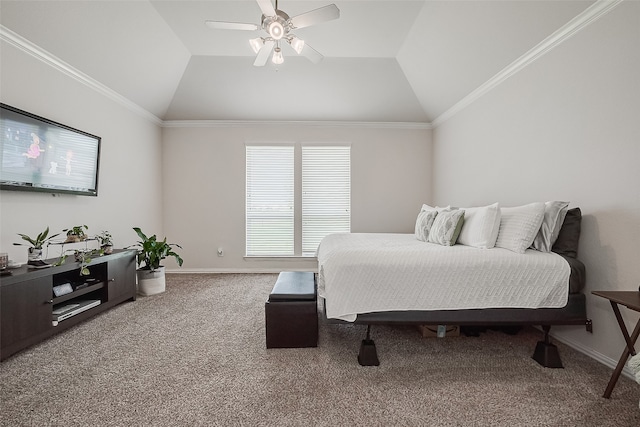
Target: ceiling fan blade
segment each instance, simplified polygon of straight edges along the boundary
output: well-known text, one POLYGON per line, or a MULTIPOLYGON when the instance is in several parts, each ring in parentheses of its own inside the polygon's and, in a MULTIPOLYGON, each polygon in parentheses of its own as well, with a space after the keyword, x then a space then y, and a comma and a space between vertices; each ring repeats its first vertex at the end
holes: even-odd
POLYGON ((293 28, 302 28, 328 21, 338 19, 340 16, 340 12, 338 8, 335 4, 331 4, 299 15, 292 17, 290 21, 291 21, 293 28))
POLYGON ((323 60, 324 56, 307 44, 305 44, 303 49, 300 55, 304 56, 308 59, 315 64, 317 64, 323 60))
POLYGON ((272 50, 275 43, 272 41, 267 41, 257 54, 253 65, 258 67, 260 66, 264 66, 266 63, 272 50))
POLYGON ((276 14, 275 9, 271 1, 272 0, 257 0, 257 2, 260 8, 264 15, 268 17, 275 16, 276 14))
POLYGON ((211 21, 209 20, 204 22, 208 27, 213 29, 236 30, 256 30, 260 28, 257 24, 245 23, 226 22, 218 21, 211 21))

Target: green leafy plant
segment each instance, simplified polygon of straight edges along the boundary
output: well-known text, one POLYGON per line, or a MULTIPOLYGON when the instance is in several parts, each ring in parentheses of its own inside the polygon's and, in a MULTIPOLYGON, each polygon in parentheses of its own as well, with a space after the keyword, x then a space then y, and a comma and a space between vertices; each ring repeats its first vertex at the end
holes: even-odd
POLYGON ((137 259, 138 266, 144 265, 140 268, 154 271, 158 269, 162 260, 170 256, 174 257, 179 266, 182 266, 184 260, 172 249, 175 247, 182 249, 180 245, 172 243, 167 243, 166 237, 162 240, 158 240, 155 234, 149 237, 148 237, 143 233, 139 227, 133 227, 133 229, 137 234, 141 240, 139 241, 133 246, 138 248, 137 259))
POLYGON ((57 262, 52 265, 59 266, 64 264, 69 254, 72 253, 74 254, 75 260, 81 264, 80 273, 81 276, 86 276, 90 275, 90 272, 88 266, 92 259, 91 257, 97 255, 99 256, 103 254, 101 249, 94 249, 92 250, 68 250, 63 253, 60 257, 57 262))
POLYGON ((80 273, 81 276, 86 276, 90 275, 90 270, 89 272, 88 265, 92 260, 91 256, 98 251, 90 250, 85 251, 79 250, 75 250, 74 255, 77 262, 80 262, 81 266, 80 273))
POLYGON ((63 232, 66 232, 67 237, 67 241, 84 240, 88 237, 84 231, 89 229, 87 225, 77 225, 79 226, 74 226, 68 229, 64 229, 63 232))
MULTIPOLYGON (((30 244, 33 248, 38 249, 42 249, 43 245, 53 238, 59 235, 61 233, 52 234, 54 235, 49 235, 49 226, 44 231, 38 234, 36 238, 32 238, 25 234, 17 233, 21 238, 30 244)), ((23 243, 13 243, 18 246, 24 245, 23 243)))
POLYGON ((107 231, 102 231, 101 234, 97 235, 96 237, 99 241, 101 246, 113 246, 113 239, 111 234, 107 231))

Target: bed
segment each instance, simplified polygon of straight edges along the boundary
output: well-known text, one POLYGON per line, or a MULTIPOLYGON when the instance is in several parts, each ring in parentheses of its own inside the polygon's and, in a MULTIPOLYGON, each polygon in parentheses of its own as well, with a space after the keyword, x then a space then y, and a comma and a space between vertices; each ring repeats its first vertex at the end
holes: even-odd
MULTIPOLYGON (((318 247, 318 294, 324 301, 324 314, 329 321, 350 322, 369 325, 358 360, 364 365, 378 363, 375 346, 369 335, 370 325, 396 323, 492 326, 499 325, 537 325, 543 328, 544 338, 536 348, 533 358, 545 367, 562 367, 557 349, 550 341, 549 332, 551 325, 584 325, 591 331, 591 323, 586 314, 585 296, 582 292, 585 282, 585 265, 576 258, 581 216, 580 208, 568 209, 568 203, 548 202, 527 205, 527 209, 516 209, 517 219, 513 218, 513 212, 496 204, 480 208, 458 209, 466 212, 468 222, 460 226, 456 237, 448 246, 432 242, 418 231, 419 214, 415 234, 371 233, 345 233, 326 236, 318 247), (516 247, 498 236, 508 237, 514 229, 521 240, 516 247), (470 239, 468 231, 483 230, 470 239), (522 227, 531 229, 523 236, 522 227), (371 357, 362 355, 373 351, 371 357), (538 239, 537 249, 532 243, 538 239)), ((421 213, 430 208, 435 218, 452 210, 445 208, 439 210, 424 205, 421 213)), ((433 217, 430 226, 437 223, 433 217)))

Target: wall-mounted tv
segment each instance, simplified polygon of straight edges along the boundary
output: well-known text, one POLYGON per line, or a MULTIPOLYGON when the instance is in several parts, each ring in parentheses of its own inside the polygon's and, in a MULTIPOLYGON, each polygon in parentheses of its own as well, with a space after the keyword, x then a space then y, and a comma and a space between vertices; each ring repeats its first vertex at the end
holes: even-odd
POLYGON ((4 104, 0 103, 0 189, 7 190, 35 191, 53 193, 63 193, 93 196, 97 196, 100 149, 101 138, 4 104))

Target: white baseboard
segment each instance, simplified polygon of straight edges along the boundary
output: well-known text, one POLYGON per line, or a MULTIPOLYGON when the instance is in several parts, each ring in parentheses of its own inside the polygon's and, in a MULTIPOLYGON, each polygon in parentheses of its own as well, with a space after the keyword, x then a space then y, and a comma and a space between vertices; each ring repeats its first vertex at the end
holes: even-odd
MULTIPOLYGON (((555 339, 599 362, 608 367, 614 369, 619 361, 613 359, 585 346, 578 342, 551 334, 550 335, 555 339)), ((622 371, 622 375, 630 379, 635 382, 635 374, 626 363, 622 371)), ((604 388, 607 385, 603 385, 604 388)))

